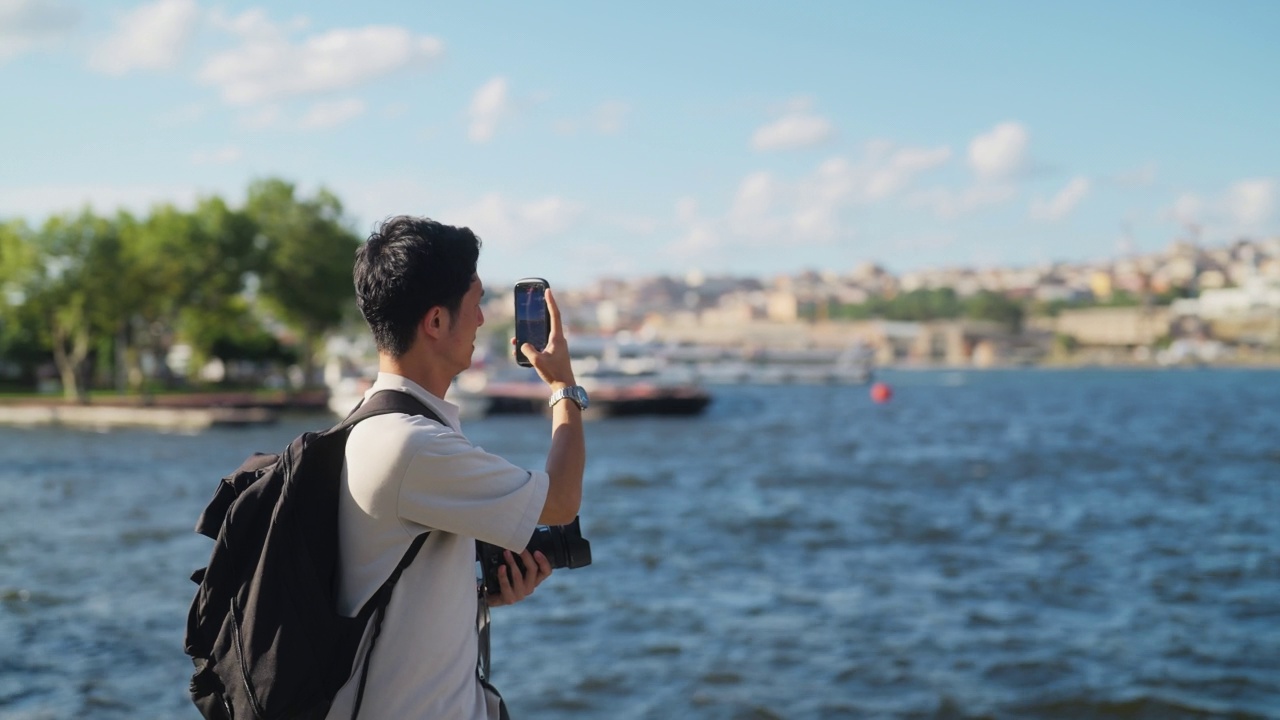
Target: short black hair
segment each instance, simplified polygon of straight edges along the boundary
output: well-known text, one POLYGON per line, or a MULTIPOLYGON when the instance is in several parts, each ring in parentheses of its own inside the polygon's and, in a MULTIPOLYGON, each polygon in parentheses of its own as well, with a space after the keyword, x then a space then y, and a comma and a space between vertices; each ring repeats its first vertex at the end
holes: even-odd
POLYGON ((401 215, 386 219, 357 250, 353 272, 357 305, 370 327, 378 350, 399 358, 412 346, 418 321, 433 307, 442 306, 455 318, 475 276, 481 241, 469 228, 449 226, 427 218, 401 215))

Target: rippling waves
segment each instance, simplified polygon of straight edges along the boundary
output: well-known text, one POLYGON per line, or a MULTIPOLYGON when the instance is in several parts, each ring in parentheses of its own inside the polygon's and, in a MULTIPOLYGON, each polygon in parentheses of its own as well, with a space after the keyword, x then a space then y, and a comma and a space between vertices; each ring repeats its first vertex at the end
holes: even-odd
MULTIPOLYGON (((619 419, 591 423, 583 522, 595 559, 590 568, 558 571, 529 602, 494 611, 494 675, 518 718, 1280 718, 1280 373, 1270 372, 1023 372, 885 374, 897 392, 888 405, 872 404, 864 387, 724 388, 703 418, 619 419)), ((188 665, 179 645, 192 586, 185 577, 208 557, 209 543, 190 531, 216 480, 253 449, 275 450, 316 418, 265 429, 209 432, 199 436, 0 430, 0 718, 196 718, 185 696, 188 665)), ((523 464, 541 466, 547 442, 545 422, 532 418, 496 418, 467 425, 474 440, 523 464)))

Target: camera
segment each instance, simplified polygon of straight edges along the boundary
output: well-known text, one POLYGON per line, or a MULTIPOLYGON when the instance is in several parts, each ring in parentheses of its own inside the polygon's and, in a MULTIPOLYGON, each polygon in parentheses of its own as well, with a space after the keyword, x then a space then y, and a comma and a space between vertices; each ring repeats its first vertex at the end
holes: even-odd
MULTIPOLYGON (((590 543, 582 536, 579 518, 575 518, 570 524, 555 526, 537 526, 527 546, 529 552, 541 551, 547 558, 553 569, 564 568, 575 569, 589 565, 592 561, 590 543)), ((486 594, 500 594, 498 568, 506 564, 503 548, 477 540, 478 557, 483 577, 483 588, 486 594)), ((518 553, 513 553, 515 563, 524 571, 523 561, 518 553)))

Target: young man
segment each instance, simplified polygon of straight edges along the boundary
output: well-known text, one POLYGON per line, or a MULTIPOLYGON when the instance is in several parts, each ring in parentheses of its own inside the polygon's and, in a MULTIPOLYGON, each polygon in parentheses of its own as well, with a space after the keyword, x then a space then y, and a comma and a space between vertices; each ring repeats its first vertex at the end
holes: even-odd
MULTIPOLYGON (((522 348, 556 400, 552 413, 552 439, 544 471, 522 469, 472 444, 461 432, 457 408, 443 399, 453 378, 471 364, 477 329, 485 322, 480 306, 484 290, 476 271, 480 241, 471 231, 420 218, 400 216, 387 220, 358 251, 354 271, 357 302, 371 329, 379 352, 379 377, 365 396, 388 389, 409 393, 437 413, 445 424, 420 416, 382 415, 359 422, 349 437, 339 509, 341 572, 339 611, 352 617, 388 577, 416 535, 431 530, 427 541, 395 587, 372 658, 360 710, 360 718, 489 720, 505 716, 505 707, 477 671, 480 649, 478 625, 486 623, 488 607, 521 601, 552 573, 549 562, 539 551, 533 558, 524 550, 536 525, 570 523, 579 510, 585 455, 580 402, 586 402, 575 382, 557 305, 549 291, 550 341, 542 353, 527 344, 522 348), (500 570, 500 597, 477 597, 476 539, 506 548, 507 566, 500 570), (521 554, 525 573, 514 562, 511 550, 521 554)), ((327 717, 349 719, 359 683, 358 670, 338 695, 327 717)), ((367 634, 355 666, 362 664, 369 639, 367 634)))

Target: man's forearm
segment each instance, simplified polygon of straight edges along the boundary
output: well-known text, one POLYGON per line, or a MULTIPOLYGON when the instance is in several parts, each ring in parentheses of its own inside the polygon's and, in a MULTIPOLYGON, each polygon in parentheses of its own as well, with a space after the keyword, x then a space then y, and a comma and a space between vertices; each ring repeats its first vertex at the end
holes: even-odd
POLYGON ((547 496, 539 521, 543 524, 558 525, 569 523, 577 516, 581 502, 583 477, 586 453, 581 411, 572 400, 564 400, 557 403, 553 409, 552 436, 546 467, 550 480, 547 496))

